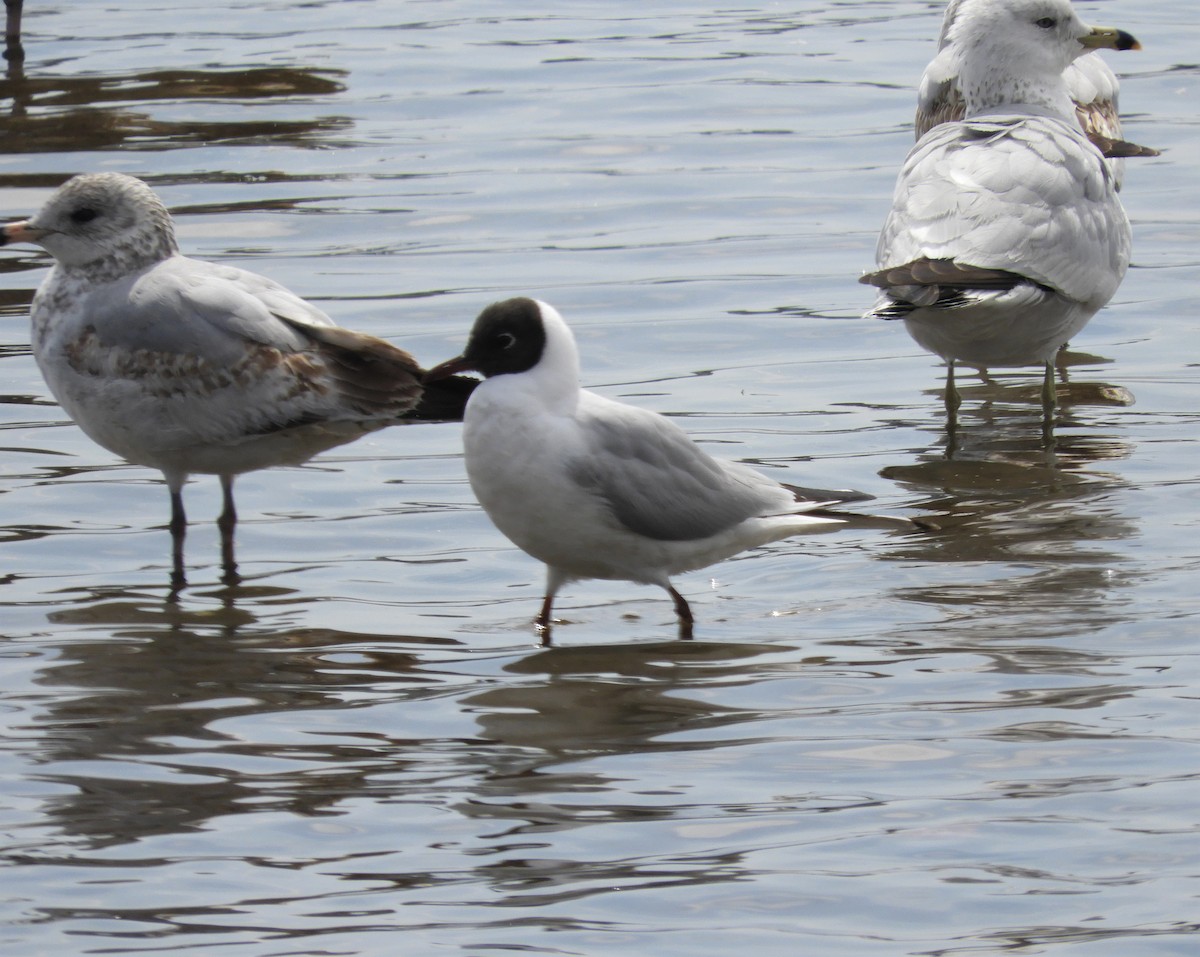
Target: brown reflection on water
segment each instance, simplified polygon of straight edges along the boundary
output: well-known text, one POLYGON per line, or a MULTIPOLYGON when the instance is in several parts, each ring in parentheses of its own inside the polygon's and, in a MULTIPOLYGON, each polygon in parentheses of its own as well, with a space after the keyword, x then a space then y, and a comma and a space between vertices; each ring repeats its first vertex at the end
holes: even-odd
MULTIPOLYGON (((1037 426, 1037 397, 1032 393, 1022 400, 998 394, 998 385, 988 403, 963 403, 956 445, 949 451, 940 425, 927 428, 938 437, 930 450, 914 454, 915 461, 885 468, 882 475, 928 498, 927 507, 939 516, 942 531, 925 537, 909 537, 888 552, 889 558, 931 568, 928 584, 899 586, 893 593, 900 599, 937 609, 939 621, 921 640, 922 646, 943 651, 968 650, 992 660, 994 671, 1012 673, 1102 674, 1114 664, 1109 657, 1091 655, 1076 642, 1061 648, 1054 641, 1105 629, 1129 616, 1124 594, 1140 575, 1125 557, 1125 542, 1141 533, 1138 520, 1117 510, 1119 480, 1104 466, 1131 456, 1133 449, 1118 424, 1104 425, 1106 403, 1065 405, 1060 409, 1055 444, 1047 449, 1037 426)), ((1124 693, 1125 688, 1088 688, 1086 707, 1096 707, 1124 693)), ((1051 689, 1043 689, 1046 707, 1072 707, 1051 689)), ((1012 704, 1029 707, 1027 699, 1012 704)))
MULTIPOLYGON (((1042 374, 1040 370, 1022 369, 1000 370, 977 370, 973 375, 961 370, 956 373, 956 384, 963 403, 957 414, 946 418, 942 443, 947 460, 978 457, 964 441, 969 441, 969 427, 987 425, 987 431, 973 430, 990 444, 996 444, 990 433, 997 431, 1017 438, 1023 448, 1043 451, 1057 449, 1059 433, 1083 425, 1080 413, 1089 408, 1119 408, 1133 406, 1136 400, 1131 391, 1118 384, 1076 375, 1074 368, 1110 364, 1111 359, 1064 348, 1056 359, 1056 394, 1058 407, 1052 419, 1047 422, 1042 411, 1039 426, 1032 421, 1019 432, 1013 427, 1017 419, 1027 418, 1042 405, 1042 374), (1023 432, 1039 436, 1040 441, 1032 447, 1023 432)), ((926 390, 931 398, 944 398, 944 387, 926 390)), ((1057 467, 1062 467, 1072 458, 1069 452, 1057 467)))
POLYGON ((789 674, 806 663, 797 647, 748 643, 666 642, 633 646, 550 648, 532 653, 504 667, 516 680, 463 697, 462 706, 475 715, 482 739, 488 742, 488 766, 454 808, 464 817, 481 823, 472 853, 486 856, 474 873, 498 894, 499 906, 548 906, 610 892, 613 887, 679 887, 727 883, 744 879, 752 870, 745 848, 701 849, 668 862, 654 850, 630 853, 628 847, 585 859, 549 851, 554 832, 614 824, 641 824, 715 814, 717 810, 690 794, 679 755, 742 747, 759 739, 729 733, 728 728, 761 722, 768 715, 755 710, 722 706, 706 691, 714 685, 760 680, 772 672, 771 656, 787 658, 789 674), (604 771, 605 756, 660 754, 666 767, 675 767, 681 778, 673 783, 631 791, 627 778, 604 771))
POLYGON ((328 97, 344 91, 343 71, 277 67, 219 71, 160 70, 105 76, 27 76, 19 61, 10 61, 6 77, 0 81, 0 99, 12 101, 8 115, 0 117, 0 127, 8 153, 46 153, 114 149, 174 149, 213 144, 255 146, 270 143, 297 146, 311 145, 314 138, 348 130, 353 122, 346 116, 313 116, 298 120, 254 112, 212 121, 160 118, 147 111, 130 109, 127 104, 178 104, 193 101, 239 101, 328 97))
POLYGON ((287 625, 288 614, 272 610, 295 601, 292 590, 267 584, 213 591, 211 605, 185 608, 137 590, 117 588, 59 595, 66 607, 48 615, 57 632, 82 636, 61 645, 58 661, 43 670, 37 683, 56 692, 49 696, 36 722, 37 745, 30 758, 44 769, 38 778, 70 787, 70 793, 48 799, 45 812, 64 834, 84 838, 95 847, 126 843, 143 837, 196 829, 215 816, 276 809, 307 816, 323 813, 346 796, 363 793, 380 764, 392 767, 370 741, 358 747, 339 744, 321 745, 319 735, 291 743, 247 741, 211 728, 214 721, 253 715, 290 714, 299 725, 305 712, 346 707, 344 692, 381 680, 419 697, 434 680, 419 675, 423 649, 454 643, 425 638, 395 639, 396 648, 381 646, 379 636, 287 625), (55 771, 58 762, 89 762, 81 773, 55 771), (105 776, 104 762, 112 762, 113 775, 105 776))
POLYGON ((765 716, 757 710, 721 706, 704 690, 714 685, 762 680, 778 666, 790 675, 824 659, 805 657, 799 648, 787 645, 728 642, 668 642, 636 645, 549 648, 529 654, 505 666, 505 672, 519 679, 466 696, 462 706, 474 714, 481 734, 502 758, 459 809, 465 816, 517 821, 515 831, 570 824, 590 824, 606 819, 650 818, 677 814, 677 807, 650 808, 614 798, 621 785, 579 765, 585 759, 616 755, 711 751, 716 745, 733 747, 755 741, 755 737, 729 735, 729 727, 757 722, 765 716), (535 801, 536 796, 575 794, 570 803, 535 801), (581 796, 595 794, 593 802, 581 796))
POLYGON ((356 634, 329 629, 289 628, 278 613, 257 614, 295 599, 289 590, 260 585, 212 607, 184 609, 130 589, 63 595, 72 604, 50 614, 56 631, 82 636, 59 646, 60 658, 43 670, 36 684, 51 690, 36 721, 36 777, 70 789, 46 800, 45 813, 61 832, 99 848, 199 828, 214 817, 276 810, 306 817, 327 814, 348 798, 446 803, 467 818, 513 822, 505 833, 674 816, 680 811, 669 802, 657 809, 641 801, 613 800, 617 785, 596 770, 556 769, 556 765, 598 755, 701 751, 745 742, 725 733, 672 740, 670 736, 756 721, 760 713, 716 705, 702 693, 711 682, 747 681, 761 658, 797 651, 776 645, 679 643, 532 653, 506 666, 506 685, 473 692, 478 680, 450 673, 432 659, 458 646, 447 639, 356 634), (479 723, 476 736, 437 738, 336 712, 414 702, 461 694, 460 709, 479 723), (256 721, 261 733, 251 740, 221 729, 230 719, 241 729, 256 721), (272 730, 283 715, 289 732, 272 730), (308 715, 332 711, 328 722, 308 715), (68 763, 87 762, 78 772, 68 763))

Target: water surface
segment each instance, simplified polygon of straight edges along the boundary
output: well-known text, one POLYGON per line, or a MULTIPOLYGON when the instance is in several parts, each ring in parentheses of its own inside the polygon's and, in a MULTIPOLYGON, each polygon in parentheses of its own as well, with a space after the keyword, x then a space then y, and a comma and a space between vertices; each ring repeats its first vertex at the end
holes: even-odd
POLYGON ((543 571, 494 532, 466 487, 456 426, 418 426, 378 433, 299 468, 240 480, 239 585, 221 583, 215 479, 189 485, 188 589, 170 600, 166 493, 155 472, 126 465, 87 441, 51 400, 28 351, 27 304, 48 263, 35 249, 6 249, 0 259, 0 522, 3 689, 4 948, 14 954, 599 954, 723 957, 752 948, 763 955, 1192 955, 1198 923, 1196 573, 1200 560, 1194 317, 1198 270, 1196 17, 1182 1, 1081 3, 1085 16, 1135 32, 1146 50, 1116 55, 1129 137, 1165 153, 1129 166, 1123 198, 1134 224, 1134 263, 1118 295, 1075 342, 1054 448, 1042 445, 1036 373, 967 380, 961 426, 951 455, 939 396, 943 370, 893 325, 857 321, 871 294, 859 284, 910 136, 914 84, 939 29, 940 3, 876 0, 705 8, 683 3, 267 2, 185 8, 160 0, 29 2, 25 62, 4 81, 0 208, 6 220, 30 213, 67 174, 113 168, 147 178, 175 211, 187 253, 262 271, 315 301, 346 325, 396 340, 429 364, 458 352, 474 315, 491 300, 524 293, 554 302, 578 331, 588 386, 676 417, 717 453, 808 484, 861 487, 886 511, 946 514, 940 536, 847 532, 784 542, 677 580, 697 614, 697 641, 680 644, 662 592, 621 583, 574 584, 561 595, 555 648, 538 648, 532 632, 543 571))

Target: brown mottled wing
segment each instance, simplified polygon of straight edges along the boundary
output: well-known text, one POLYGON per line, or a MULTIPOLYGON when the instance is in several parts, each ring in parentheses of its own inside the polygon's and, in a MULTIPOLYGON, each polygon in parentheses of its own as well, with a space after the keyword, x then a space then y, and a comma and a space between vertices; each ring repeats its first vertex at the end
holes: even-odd
POLYGON ((403 415, 415 407, 422 393, 421 370, 416 361, 409 353, 382 339, 336 326, 315 326, 291 323, 299 330, 312 339, 328 374, 342 396, 357 410, 367 415, 403 415))
POLYGON ((174 256, 148 271, 87 297, 76 340, 67 358, 80 374, 107 379, 131 397, 140 395, 157 404, 159 416, 172 422, 172 439, 178 446, 235 441, 238 435, 256 435, 307 424, 369 421, 383 426, 414 409, 421 395, 420 371, 411 355, 382 340, 339 328, 323 312, 267 278, 229 267, 174 256))

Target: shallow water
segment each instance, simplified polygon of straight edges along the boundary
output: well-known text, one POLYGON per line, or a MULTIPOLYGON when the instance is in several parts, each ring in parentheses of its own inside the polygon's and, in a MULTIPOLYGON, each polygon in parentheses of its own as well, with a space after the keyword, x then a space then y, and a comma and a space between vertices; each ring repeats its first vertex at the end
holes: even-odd
POLYGON ((493 531, 465 485, 456 426, 418 426, 378 433, 304 467, 245 476, 238 484, 240 585, 221 584, 214 479, 189 485, 188 589, 170 601, 166 493, 153 471, 127 466, 88 442, 52 402, 28 352, 27 305, 48 261, 34 249, 0 254, 0 547, 2 554, 4 945, 6 953, 440 954, 805 955, 1192 955, 1197 931, 1197 619, 1196 290, 1197 21, 1182 1, 1081 3, 1085 16, 1134 31, 1146 50, 1116 55, 1128 136, 1165 154, 1129 165, 1123 197, 1135 228, 1134 264, 1116 298, 1077 339, 1054 449, 1042 447, 1036 374, 968 380, 957 446, 948 455, 937 364, 893 325, 857 321, 871 294, 860 285, 910 133, 913 86, 938 30, 940 3, 874 1, 701 9, 692 4, 410 2, 210 3, 202 13, 162 1, 29 2, 25 62, 4 84, 0 212, 25 216, 69 173, 114 168, 148 178, 176 213, 186 252, 270 274, 355 328, 394 339, 429 364, 455 354, 480 307, 522 293, 553 301, 577 329, 589 386, 677 417, 716 451, 812 485, 861 487, 896 515, 931 509, 948 517, 938 536, 845 532, 780 543, 677 580, 698 618, 696 642, 675 642, 672 607, 656 589, 593 581, 563 591, 553 649, 537 648, 532 630, 543 570, 493 531))

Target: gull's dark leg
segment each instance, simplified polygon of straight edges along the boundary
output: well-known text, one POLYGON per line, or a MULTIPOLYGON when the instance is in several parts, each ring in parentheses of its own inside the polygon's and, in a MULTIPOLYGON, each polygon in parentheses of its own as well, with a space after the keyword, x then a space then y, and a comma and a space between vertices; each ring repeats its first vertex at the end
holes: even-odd
POLYGON ((1057 399, 1054 364, 1048 361, 1045 365, 1045 370, 1042 391, 1043 408, 1046 413, 1052 415, 1057 407, 1057 399))
POLYGON ((1054 443, 1054 423, 1057 406, 1057 399, 1054 366, 1053 362, 1047 361, 1045 365, 1045 370, 1042 388, 1043 426, 1043 442, 1048 447, 1052 447, 1054 443))
POLYGON ((225 584, 236 584, 238 580, 234 543, 234 533, 237 521, 237 515, 233 495, 233 486, 234 476, 222 474, 220 478, 223 500, 223 507, 216 523, 221 535, 221 548, 223 571, 223 580, 225 584))
POLYGON ((539 614, 535 620, 535 626, 543 647, 551 646, 552 608, 554 599, 558 591, 570 578, 553 567, 548 565, 546 569, 546 583, 545 596, 539 614))
POLYGON ((541 639, 542 647, 549 647, 551 643, 551 614, 554 597, 554 592, 550 591, 545 596, 539 614, 535 620, 535 628, 541 639))
POLYGON ((679 640, 692 640, 694 619, 688 603, 684 597, 672 586, 667 586, 667 590, 673 601, 679 624, 679 640))
POLYGON ((173 591, 177 591, 186 585, 184 570, 184 543, 186 535, 187 522, 182 497, 182 481, 177 483, 169 480, 171 508, 171 518, 168 526, 172 541, 172 569, 171 586, 173 591))
POLYGON ((955 372, 955 363, 953 359, 947 361, 947 372, 945 394, 944 398, 946 410, 950 417, 954 418, 962 403, 961 395, 956 387, 955 372))
POLYGON ((951 358, 947 363, 947 374, 944 398, 946 414, 947 446, 947 456, 952 458, 957 446, 957 430, 958 422, 957 413, 961 405, 961 396, 955 384, 955 361, 951 358))
POLYGON ((232 535, 237 521, 237 515, 233 495, 233 486, 234 476, 223 474, 220 478, 223 500, 223 508, 218 518, 217 523, 222 533, 232 535))

